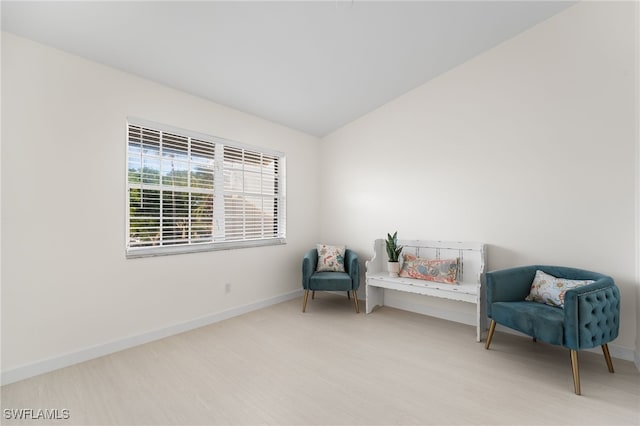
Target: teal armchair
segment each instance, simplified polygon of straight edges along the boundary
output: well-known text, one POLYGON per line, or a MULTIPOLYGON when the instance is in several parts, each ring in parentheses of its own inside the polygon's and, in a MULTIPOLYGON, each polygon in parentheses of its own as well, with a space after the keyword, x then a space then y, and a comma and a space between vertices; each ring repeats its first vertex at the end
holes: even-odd
POLYGON ((609 372, 614 372, 607 344, 618 336, 620 308, 620 293, 612 278, 598 273, 579 269, 558 266, 532 265, 490 272, 486 274, 487 314, 491 321, 485 348, 489 349, 497 323, 513 329, 544 342, 569 348, 570 354, 575 394, 581 394, 577 351, 601 346, 609 372), (564 308, 527 300, 537 269, 555 277, 573 280, 594 280, 591 284, 567 290, 564 296, 564 308))
POLYGON ((305 312, 309 293, 311 291, 314 300, 316 291, 346 291, 349 299, 353 296, 354 306, 356 313, 359 313, 359 308, 357 296, 360 281, 358 257, 356 253, 349 249, 345 250, 344 260, 345 272, 317 272, 318 253, 316 249, 312 249, 304 254, 302 265, 302 286, 305 291, 304 296, 302 312, 305 312))

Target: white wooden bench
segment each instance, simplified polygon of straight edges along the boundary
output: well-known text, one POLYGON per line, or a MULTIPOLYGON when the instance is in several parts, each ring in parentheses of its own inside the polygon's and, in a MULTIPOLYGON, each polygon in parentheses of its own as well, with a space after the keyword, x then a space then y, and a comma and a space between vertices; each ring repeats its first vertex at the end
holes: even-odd
POLYGON ((370 313, 376 308, 384 305, 384 293, 386 289, 435 297, 476 304, 476 340, 480 342, 487 327, 484 279, 486 260, 486 252, 485 245, 481 243, 414 240, 399 240, 398 244, 404 247, 402 253, 430 259, 459 259, 457 284, 449 284, 410 278, 396 277, 391 277, 387 270, 387 257, 384 239, 377 239, 374 243, 374 256, 366 262, 366 314, 370 313))

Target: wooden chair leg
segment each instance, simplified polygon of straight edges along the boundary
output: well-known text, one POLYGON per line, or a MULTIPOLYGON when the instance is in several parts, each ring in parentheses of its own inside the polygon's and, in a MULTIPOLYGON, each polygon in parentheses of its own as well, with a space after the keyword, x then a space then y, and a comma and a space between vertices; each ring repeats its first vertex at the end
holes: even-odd
POLYGON ((315 291, 316 290, 312 291, 312 300, 315 299, 315 291))
POLYGON ((303 303, 302 311, 303 313, 305 312, 308 298, 309 291, 310 290, 306 289, 304 294, 303 303))
POLYGON ((485 350, 486 348, 488 350, 491 343, 494 332, 495 332, 496 324, 495 320, 492 319, 491 321, 489 330, 485 346, 485 350))
POLYGON ((356 291, 354 289, 353 292, 354 305, 356 313, 359 313, 359 305, 356 291))
POLYGON ((581 395, 580 382, 579 373, 578 352, 575 350, 570 350, 571 363, 574 385, 575 395, 581 395))
POLYGON ((350 291, 347 291, 347 296, 350 301, 350 291))
POLYGON ((608 348, 608 344, 603 344, 602 347, 603 352, 608 369, 610 373, 614 373, 614 370, 610 354, 608 348))

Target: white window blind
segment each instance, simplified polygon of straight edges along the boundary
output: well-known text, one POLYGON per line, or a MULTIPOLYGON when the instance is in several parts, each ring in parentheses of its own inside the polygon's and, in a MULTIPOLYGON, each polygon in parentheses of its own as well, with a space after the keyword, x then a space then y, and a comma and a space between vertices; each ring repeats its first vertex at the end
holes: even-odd
POLYGON ((157 124, 130 120, 127 126, 127 205, 127 256, 139 256, 176 253, 257 245, 283 243, 285 236, 284 193, 284 155, 248 147, 229 141, 157 124))
POLYGON ((224 150, 224 216, 225 226, 224 233, 226 241, 234 241, 277 236, 279 232, 278 214, 279 208, 278 198, 279 180, 279 159, 275 156, 225 145, 224 150))

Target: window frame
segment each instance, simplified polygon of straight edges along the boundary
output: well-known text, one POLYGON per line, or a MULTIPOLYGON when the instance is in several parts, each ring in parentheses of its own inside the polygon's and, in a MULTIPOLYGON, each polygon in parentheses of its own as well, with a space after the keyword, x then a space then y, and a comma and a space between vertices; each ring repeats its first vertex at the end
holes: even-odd
MULTIPOLYGON (((286 244, 286 157, 284 153, 274 150, 253 146, 227 139, 134 117, 127 117, 125 128, 125 252, 127 258, 133 258, 213 251, 286 244), (213 177, 213 209, 211 241, 179 244, 131 247, 131 214, 130 189, 134 186, 129 181, 130 149, 130 125, 208 142, 214 144, 213 177), (224 154, 226 146, 235 150, 248 151, 252 154, 259 154, 266 157, 277 159, 277 171, 273 173, 276 184, 273 196, 274 202, 274 228, 275 232, 273 237, 265 237, 264 232, 257 238, 248 238, 232 240, 225 240, 225 195, 229 192, 226 188, 225 178, 226 164, 224 154)), ((159 196, 163 196, 163 188, 183 188, 190 191, 195 187, 190 186, 182 187, 164 186, 161 173, 158 186, 159 196)), ((266 198, 271 198, 262 191, 254 194, 266 198)), ((164 230, 161 223, 158 231, 163 234, 164 230)), ((163 158, 160 153, 158 159, 161 163, 163 158)), ((163 218, 161 211, 157 218, 163 218)), ((144 184, 140 182, 141 189, 144 184)))

